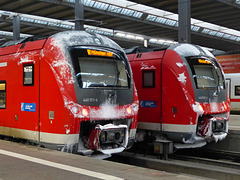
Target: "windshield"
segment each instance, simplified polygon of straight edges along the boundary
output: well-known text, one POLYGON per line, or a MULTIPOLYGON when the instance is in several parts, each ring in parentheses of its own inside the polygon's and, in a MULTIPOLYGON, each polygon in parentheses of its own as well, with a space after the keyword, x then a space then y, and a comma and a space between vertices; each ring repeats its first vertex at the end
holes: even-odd
POLYGON ((188 61, 190 65, 193 75, 194 80, 198 89, 215 89, 219 87, 224 88, 223 77, 220 67, 217 63, 212 60, 206 59, 200 58, 202 59, 196 58, 198 59, 189 59, 188 61))
POLYGON ((95 50, 83 49, 76 48, 72 53, 74 60, 76 77, 80 88, 105 88, 109 87, 122 88, 129 88, 129 80, 128 73, 124 61, 119 58, 118 56, 111 52, 95 50))

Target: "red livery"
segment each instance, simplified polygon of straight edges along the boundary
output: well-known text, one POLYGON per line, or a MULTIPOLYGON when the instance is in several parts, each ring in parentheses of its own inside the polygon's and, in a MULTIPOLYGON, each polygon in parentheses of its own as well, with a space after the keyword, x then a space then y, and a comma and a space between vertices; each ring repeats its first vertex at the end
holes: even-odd
POLYGON ((225 80, 220 66, 212 54, 200 47, 189 44, 178 44, 162 50, 154 49, 136 49, 128 50, 128 58, 132 68, 134 80, 137 88, 140 104, 137 136, 139 141, 143 140, 147 137, 152 136, 157 139, 167 139, 173 141, 176 148, 187 147, 198 147, 203 146, 206 142, 214 140, 217 141, 225 138, 228 131, 228 124, 230 107, 225 86, 225 80))
POLYGON ((34 142, 42 146, 65 151, 76 151, 80 153, 90 153, 94 151, 100 151, 106 154, 117 153, 131 146, 135 138, 137 123, 138 103, 137 94, 133 83, 130 65, 123 50, 114 42, 105 37, 80 31, 69 31, 56 34, 48 38, 34 41, 30 39, 26 39, 18 42, 10 42, 0 49, 0 133, 1 135, 24 139, 34 142))

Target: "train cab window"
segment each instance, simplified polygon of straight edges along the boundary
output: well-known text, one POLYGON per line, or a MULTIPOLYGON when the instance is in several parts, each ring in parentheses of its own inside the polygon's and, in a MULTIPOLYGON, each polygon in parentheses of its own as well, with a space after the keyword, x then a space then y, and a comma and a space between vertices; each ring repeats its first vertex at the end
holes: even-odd
POLYGON ((32 64, 30 65, 24 65, 23 68, 23 85, 26 86, 33 86, 34 84, 34 65, 32 64))
POLYGON ((240 86, 235 86, 235 96, 240 96, 240 86))
POLYGON ((72 49, 71 47, 70 52, 72 56, 77 80, 80 88, 101 88, 128 89, 130 86, 130 75, 129 70, 123 58, 112 52, 103 50, 83 49, 77 47, 72 49))
POLYGON ((189 64, 193 75, 194 80, 196 84, 197 89, 217 89, 218 87, 222 89, 225 89, 224 82, 223 73, 222 75, 221 69, 219 65, 216 61, 215 59, 194 58, 193 58, 189 58, 188 61, 189 64))
POLYGON ((154 88, 155 86, 155 70, 148 70, 146 71, 142 71, 142 83, 144 88, 154 88))
POLYGON ((4 81, 0 81, 0 109, 5 109, 6 107, 6 82, 4 81))

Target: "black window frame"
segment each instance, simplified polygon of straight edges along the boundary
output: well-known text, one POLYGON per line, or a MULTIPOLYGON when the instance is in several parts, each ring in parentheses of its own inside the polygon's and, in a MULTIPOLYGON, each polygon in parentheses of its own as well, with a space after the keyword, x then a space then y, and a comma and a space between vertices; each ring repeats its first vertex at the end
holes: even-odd
POLYGON ((145 88, 155 88, 155 70, 142 70, 142 87, 145 88), (146 73, 151 73, 152 75, 152 83, 151 84, 153 85, 146 85, 146 84, 144 76, 146 73))
POLYGON ((23 67, 23 86, 34 86, 34 64, 24 64, 23 67), (24 68, 27 66, 32 66, 32 75, 31 79, 32 77, 32 82, 31 83, 27 83, 26 85, 25 81, 26 75, 25 76, 26 71, 25 73, 24 68))
MULTIPOLYGON (((109 59, 113 59, 122 61, 126 69, 127 78, 128 82, 128 86, 124 87, 106 87, 107 90, 107 88, 112 89, 114 88, 119 89, 128 89, 132 88, 132 82, 131 69, 127 59, 125 57, 123 53, 122 55, 122 52, 115 50, 107 48, 101 47, 91 47, 93 46, 85 47, 78 46, 74 47, 69 47, 69 51, 71 56, 72 61, 76 76, 81 70, 80 69, 78 58, 79 57, 91 57, 91 56, 92 55, 88 55, 87 50, 88 49, 100 51, 108 51, 113 53, 113 56, 111 57, 104 56, 104 58, 109 59)), ((78 86, 82 89, 89 89, 87 88, 83 88, 82 85, 82 81, 80 76, 78 79, 77 77, 78 82, 78 86)), ((93 55, 92 57, 103 57, 101 56, 93 55)))
POLYGON ((6 109, 7 105, 6 102, 7 104, 7 92, 6 94, 7 90, 6 92, 7 86, 7 84, 5 80, 1 80, 3 81, 0 81, 0 84, 4 83, 5 85, 5 89, 4 90, 0 90, 0 100, 1 98, 1 94, 4 93, 5 93, 5 107, 1 107, 0 105, 0 109, 6 109))
MULTIPOLYGON (((224 76, 221 72, 221 67, 219 63, 218 63, 216 59, 211 58, 207 57, 186 57, 188 64, 190 67, 192 73, 196 88, 198 89, 202 89, 203 88, 199 88, 197 80, 197 76, 195 70, 194 65, 211 65, 217 67, 218 70, 219 68, 220 74, 217 73, 217 74, 219 77, 219 79, 221 75, 223 89, 226 89, 224 76), (206 61, 208 61, 211 63, 207 64, 209 63, 203 64, 205 63, 199 63, 198 59, 202 59, 206 61)), ((207 87, 203 89, 216 89, 220 86, 219 82, 220 82, 218 78, 218 82, 217 87, 207 87)))
POLYGON ((235 88, 234 94, 236 95, 234 96, 240 96, 240 89, 240 85, 237 85, 233 88, 235 88), (239 89, 239 90, 237 89, 238 87, 239 89))

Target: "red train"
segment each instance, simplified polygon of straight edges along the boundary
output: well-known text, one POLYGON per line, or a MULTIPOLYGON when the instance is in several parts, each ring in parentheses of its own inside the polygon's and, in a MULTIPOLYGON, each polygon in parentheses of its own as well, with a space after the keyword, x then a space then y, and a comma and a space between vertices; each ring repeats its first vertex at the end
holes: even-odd
POLYGON ((134 80, 137 88, 140 104, 138 126, 137 136, 139 141, 149 138, 162 139, 167 139, 173 141, 176 148, 200 147, 213 140, 217 141, 225 138, 227 134, 230 108, 230 104, 225 85, 225 81, 222 70, 219 64, 211 53, 198 46, 187 44, 177 44, 164 49, 158 49, 134 48, 130 50, 126 50, 132 68, 134 80))
POLYGON ((0 49, 0 135, 8 136, 21 139, 26 139, 45 147, 66 151, 76 151, 84 154, 99 151, 105 154, 117 153, 132 145, 135 139, 137 123, 138 107, 138 102, 136 90, 133 83, 131 68, 124 52, 116 43, 105 37, 81 31, 68 31, 55 34, 49 38, 34 41, 30 39, 9 43, 0 49))

